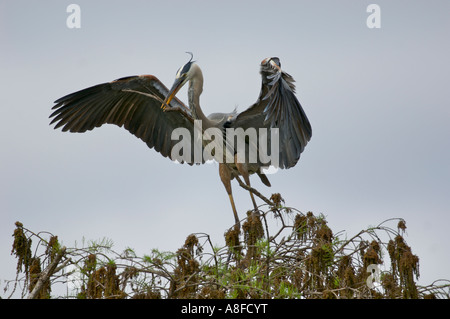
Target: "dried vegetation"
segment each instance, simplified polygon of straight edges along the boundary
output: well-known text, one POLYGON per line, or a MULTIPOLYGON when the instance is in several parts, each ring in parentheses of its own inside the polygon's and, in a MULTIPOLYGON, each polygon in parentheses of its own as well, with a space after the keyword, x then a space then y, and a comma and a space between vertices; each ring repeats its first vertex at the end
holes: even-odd
POLYGON ((329 227, 324 216, 301 212, 284 206, 284 202, 279 194, 273 194, 270 200, 272 204, 263 206, 267 209, 258 213, 249 212, 240 229, 233 227, 225 231, 223 248, 213 245, 211 237, 204 233, 189 234, 182 246, 175 253, 152 250, 150 254, 139 258, 131 248, 119 253, 113 250, 111 241, 105 240, 89 243, 81 248, 71 248, 61 247, 56 236, 45 232, 35 233, 27 229, 20 223, 16 223, 12 253, 17 257, 17 277, 7 282, 4 288, 9 297, 106 299, 119 298, 157 299, 164 298, 360 298, 368 299, 381 298, 409 299, 422 298, 449 298, 450 281, 439 280, 427 286, 419 286, 416 282, 419 276, 419 257, 414 254, 404 239, 406 224, 403 219, 391 219, 363 230, 349 239, 342 233, 335 234, 329 227), (52 287, 61 283, 70 287, 62 294, 52 294, 52 287), (41 285, 36 290, 36 284, 40 279, 41 285), (33 249, 33 241, 37 242, 33 249))

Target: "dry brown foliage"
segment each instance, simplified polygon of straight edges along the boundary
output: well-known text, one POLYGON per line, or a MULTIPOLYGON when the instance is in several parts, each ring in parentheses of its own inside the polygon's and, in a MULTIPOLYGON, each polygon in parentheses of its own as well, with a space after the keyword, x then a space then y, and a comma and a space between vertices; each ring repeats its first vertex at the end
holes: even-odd
MULTIPOLYGON (((419 257, 413 254, 404 237, 406 222, 402 219, 391 219, 363 230, 347 240, 342 232, 337 234, 330 229, 324 216, 301 212, 284 206, 284 201, 278 193, 270 198, 271 205, 266 205, 257 213, 249 211, 241 229, 232 227, 224 232, 224 247, 215 247, 209 234, 197 233, 188 235, 183 245, 175 253, 152 250, 149 255, 138 257, 131 248, 121 253, 114 252, 110 241, 91 242, 84 248, 64 248, 63 256, 42 287, 33 297, 38 298, 86 298, 90 299, 135 298, 139 299, 182 298, 359 298, 367 299, 382 298, 404 299, 427 298, 449 298, 450 280, 439 280, 427 286, 421 286, 416 283, 419 276, 419 257), (60 283, 66 284, 71 281, 73 289, 61 295, 52 295, 52 287, 60 283)), ((6 284, 4 289, 11 297, 19 295, 23 298, 29 296, 37 281, 61 250, 58 237, 46 232, 34 233, 17 221, 12 251, 17 259, 17 277, 6 284), (32 249, 32 243, 35 239, 46 250, 32 249)))

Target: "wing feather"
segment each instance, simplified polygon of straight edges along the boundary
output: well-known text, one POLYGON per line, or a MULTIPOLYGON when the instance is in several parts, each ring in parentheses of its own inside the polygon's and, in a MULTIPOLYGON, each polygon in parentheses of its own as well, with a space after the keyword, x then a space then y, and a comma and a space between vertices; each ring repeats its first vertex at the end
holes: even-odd
MULTIPOLYGON (((246 110, 236 116, 230 126, 235 128, 240 127, 246 129, 250 127, 259 128, 279 128, 279 154, 278 163, 280 168, 289 168, 294 166, 298 162, 300 155, 311 138, 312 134, 312 129, 309 121, 300 103, 295 95, 295 90, 294 79, 288 74, 281 70, 278 58, 272 58, 263 60, 260 71, 262 78, 262 84, 260 94, 257 101, 246 110), (273 65, 270 60, 276 63, 278 67, 273 65)), ((270 134, 268 134, 268 149, 270 149, 270 134)))
MULTIPOLYGON (((171 101, 170 106, 183 110, 183 112, 172 111, 168 112, 163 112, 160 107, 169 91, 156 77, 148 75, 124 77, 114 81, 96 85, 67 95, 55 101, 54 111, 49 117, 53 119, 50 124, 55 124, 55 129, 62 127, 62 131, 79 132, 85 132, 106 124, 113 124, 124 128, 146 143, 148 147, 153 148, 164 156, 176 160, 171 155, 172 147, 179 141, 172 141, 171 134, 174 129, 183 127, 189 130, 193 137, 193 119, 190 111, 182 102, 175 98, 171 101)), ((191 161, 187 162, 192 166, 195 157, 191 153, 191 161)))

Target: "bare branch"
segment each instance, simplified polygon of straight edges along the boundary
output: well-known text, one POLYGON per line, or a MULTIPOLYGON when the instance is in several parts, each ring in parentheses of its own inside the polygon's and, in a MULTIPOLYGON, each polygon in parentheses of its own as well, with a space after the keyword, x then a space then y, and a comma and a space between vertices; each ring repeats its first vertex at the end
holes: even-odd
POLYGON ((47 267, 44 271, 42 271, 36 284, 31 293, 29 294, 28 299, 36 299, 45 282, 47 282, 52 275, 53 275, 58 264, 64 255, 66 251, 66 247, 62 247, 54 259, 47 267))

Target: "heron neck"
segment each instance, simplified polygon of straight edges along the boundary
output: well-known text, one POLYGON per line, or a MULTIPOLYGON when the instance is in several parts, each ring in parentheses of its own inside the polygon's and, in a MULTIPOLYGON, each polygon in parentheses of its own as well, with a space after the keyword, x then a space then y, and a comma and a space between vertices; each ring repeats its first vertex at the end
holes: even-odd
POLYGON ((199 100, 203 89, 203 77, 200 70, 198 70, 195 77, 192 78, 189 84, 188 94, 189 102, 189 106, 192 112, 195 119, 202 120, 203 128, 207 128, 211 126, 210 120, 205 116, 200 106, 199 100))

